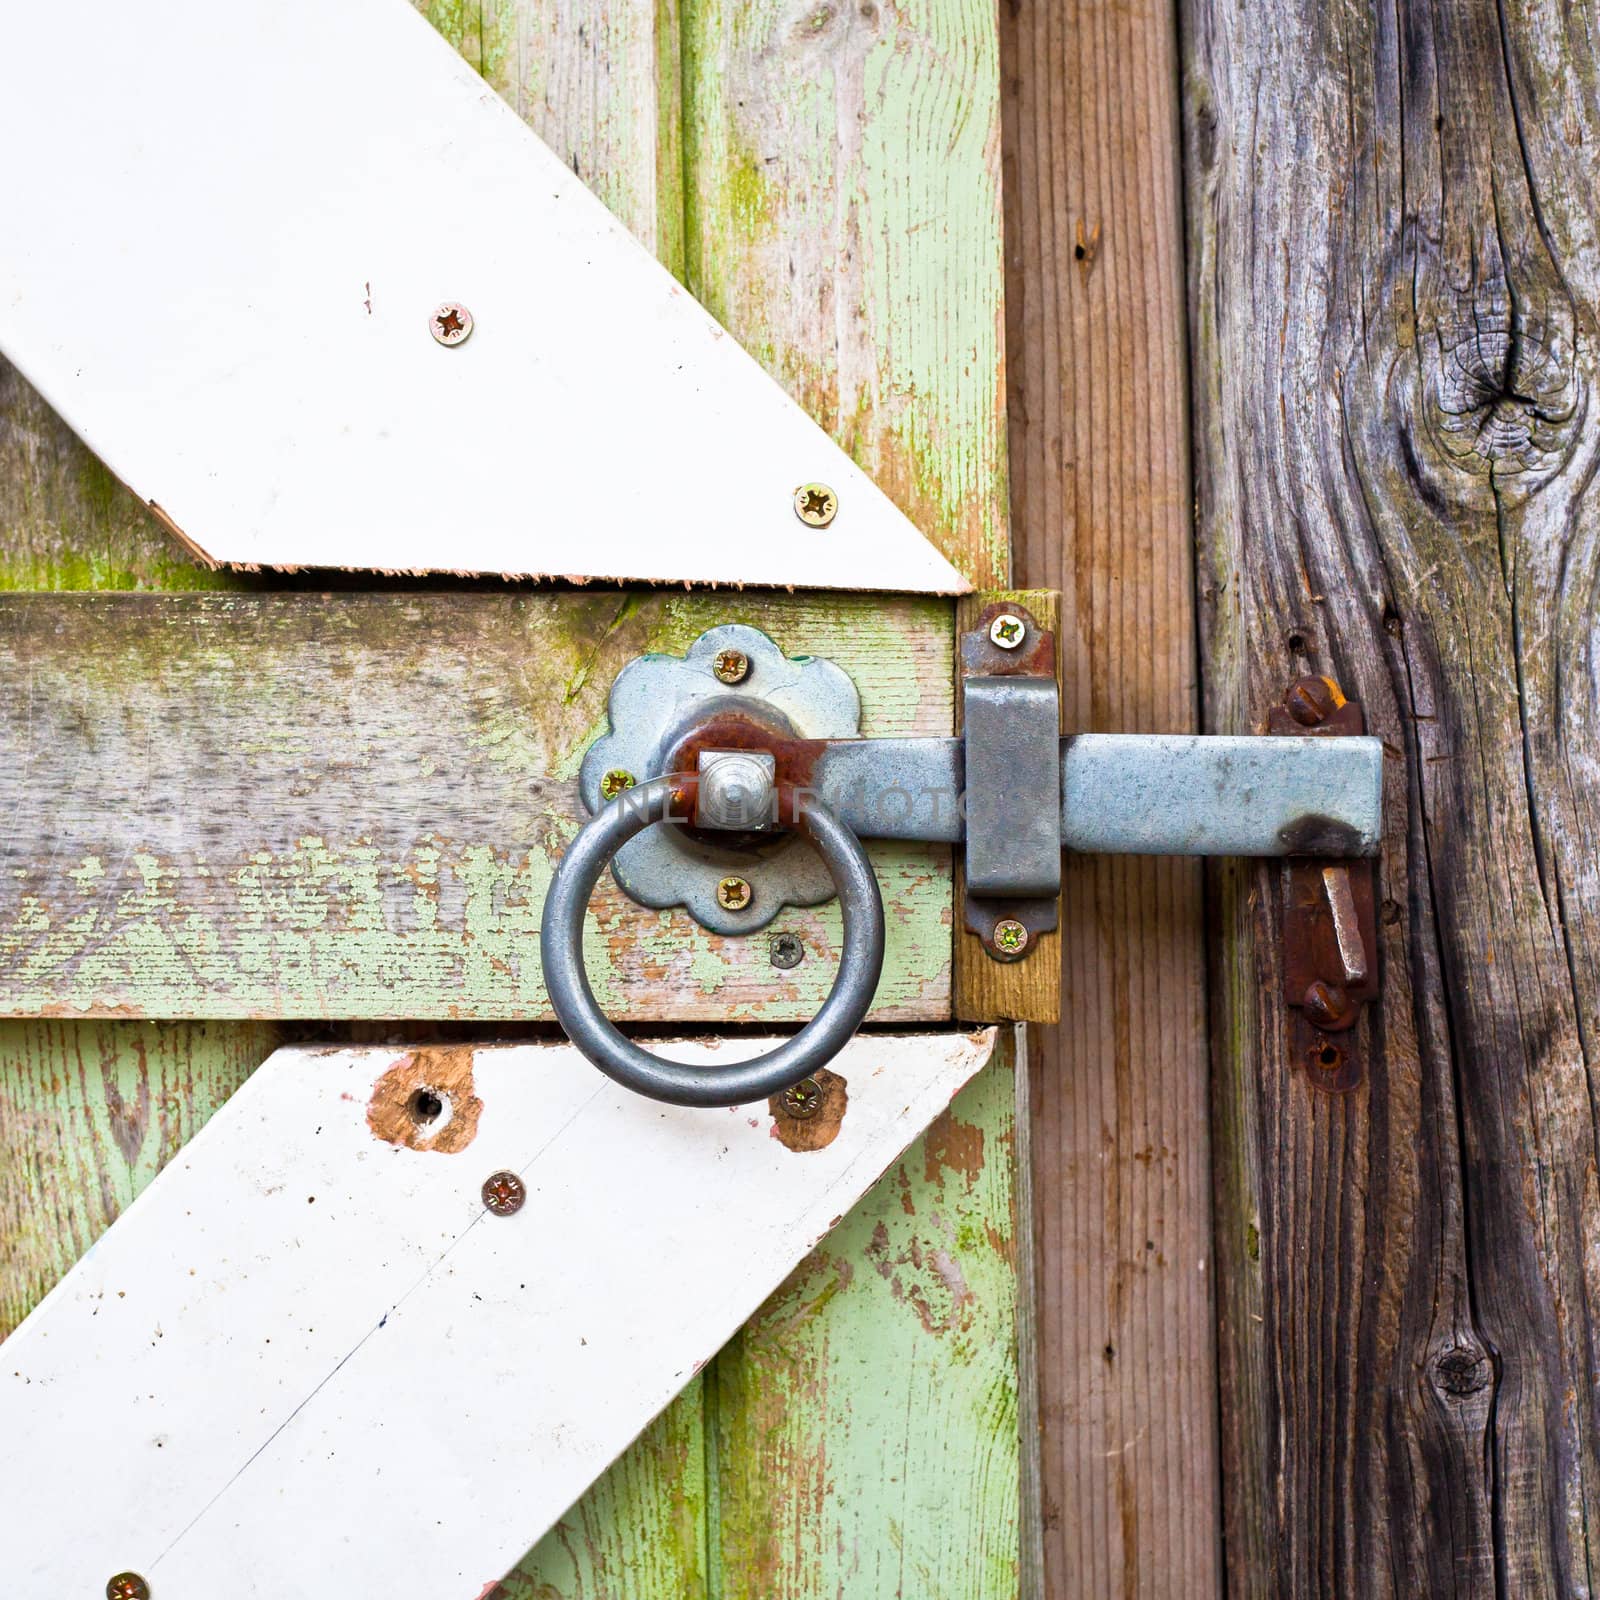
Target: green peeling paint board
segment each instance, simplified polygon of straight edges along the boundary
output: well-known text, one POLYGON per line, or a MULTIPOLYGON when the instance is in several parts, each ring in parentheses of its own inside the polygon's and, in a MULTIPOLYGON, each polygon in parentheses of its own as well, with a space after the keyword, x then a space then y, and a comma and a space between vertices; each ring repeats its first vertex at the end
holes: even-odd
MULTIPOLYGON (((421 8, 479 72, 841 443, 976 585, 1006 581, 997 42, 993 7, 967 0, 802 9, 661 0, 434 0, 421 8)), ((759 1594, 772 1600, 875 1600, 884 1592, 1009 1600, 1018 1593, 1013 1063, 1002 1052, 745 1328, 501 1585, 502 1600, 697 1600, 759 1594)), ((283 1034, 271 1023, 105 1021, 0 1022, 0 1331, 16 1322, 283 1034)), ((0 361, 0 589, 261 588, 262 579, 199 568, 10 368, 0 361)))
MULTIPOLYGON (((583 751, 606 729, 606 696, 622 665, 648 651, 680 654, 707 625, 740 619, 767 630, 787 652, 834 658, 860 687, 866 734, 950 734, 950 605, 939 600, 481 593, 450 595, 0 596, 0 700, 16 710, 0 723, 0 806, 10 823, 0 844, 0 1010, 11 1015, 549 1020, 538 957, 540 912, 552 868, 586 814, 574 782, 583 751)), ((781 913, 771 930, 796 933, 806 952, 800 966, 780 973, 769 961, 767 939, 711 936, 682 911, 653 912, 628 901, 608 878, 589 920, 589 967, 602 1005, 636 1022, 808 1017, 833 983, 841 926, 837 904, 781 913)), ((947 847, 873 846, 890 932, 876 1019, 927 1022, 949 1016, 951 875, 947 847)))

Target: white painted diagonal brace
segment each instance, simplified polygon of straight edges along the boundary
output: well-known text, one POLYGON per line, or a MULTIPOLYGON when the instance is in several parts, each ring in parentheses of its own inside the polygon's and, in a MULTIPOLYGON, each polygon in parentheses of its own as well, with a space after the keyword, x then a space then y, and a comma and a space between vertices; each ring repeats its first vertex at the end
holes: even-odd
MULTIPOLYGON (((14 1600, 100 1595, 115 1572, 140 1572, 158 1600, 284 1600, 285 1596, 382 1595, 388 1600, 471 1600, 504 1574, 750 1314, 987 1060, 995 1034, 859 1038, 837 1058, 849 1104, 831 1144, 800 1154, 781 1143, 766 1108, 690 1112, 639 1099, 594 1072, 571 1047, 291 1049, 274 1055, 3 1346, 0 1387, 0 1592, 14 1600), (520 1173, 529 1197, 517 1216, 487 1215, 479 1188, 500 1167, 520 1173), (418 1089, 436 1093, 441 1114, 419 1131, 406 1110, 418 1089)), ((682 1061, 764 1047, 745 1040, 667 1047, 682 1061)))
POLYGON ((15 47, 0 52, 0 145, 49 155, 10 161, 0 253, 0 346, 95 451, 203 555, 222 563, 947 592, 968 584, 403 0, 170 0, 144 8, 87 0, 73 7, 70 51, 20 47, 40 26, 37 8, 0 0, 0 24, 15 47), (792 496, 809 479, 838 491, 832 526, 814 530, 797 519, 792 496), (445 300, 465 303, 476 323, 466 342, 444 349, 429 335, 430 314, 445 300))

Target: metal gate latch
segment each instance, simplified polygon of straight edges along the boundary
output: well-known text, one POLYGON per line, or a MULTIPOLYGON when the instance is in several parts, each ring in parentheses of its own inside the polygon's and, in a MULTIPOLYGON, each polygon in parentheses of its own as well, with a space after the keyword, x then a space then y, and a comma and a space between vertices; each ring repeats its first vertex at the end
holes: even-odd
MULTIPOLYGON (((852 1035, 868 1011, 882 970, 884 929, 882 901, 861 838, 964 844, 968 921, 995 959, 1017 959, 1055 922, 1063 851, 1314 858, 1325 866, 1376 854, 1381 824, 1381 742, 1304 728, 1271 736, 1061 735, 1053 640, 1021 606, 990 607, 976 633, 963 636, 959 737, 860 738, 860 698, 846 673, 822 657, 789 658, 760 630, 731 624, 704 632, 683 657, 646 655, 625 666, 611 689, 610 730, 587 751, 579 784, 590 817, 558 865, 543 909, 541 955, 550 1001, 566 1033, 590 1060, 631 1089, 679 1104, 723 1107, 765 1099, 824 1065, 852 1035), (682 905, 707 929, 730 935, 755 933, 788 906, 811 906, 839 894, 844 926, 839 974, 817 1017, 772 1053, 716 1070, 669 1063, 628 1040, 599 1011, 583 968, 582 928, 589 897, 606 866, 634 901, 656 909, 682 905)), ((1356 1006, 1376 981, 1357 877, 1320 867, 1345 1005, 1356 1006)))

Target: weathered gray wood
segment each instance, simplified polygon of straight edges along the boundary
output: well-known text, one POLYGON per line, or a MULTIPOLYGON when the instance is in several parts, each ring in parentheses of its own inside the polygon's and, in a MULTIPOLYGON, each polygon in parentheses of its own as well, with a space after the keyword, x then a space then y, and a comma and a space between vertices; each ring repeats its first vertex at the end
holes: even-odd
MULTIPOLYGON (((712 622, 745 620, 772 633, 787 649, 829 655, 862 689, 865 730, 898 734, 950 732, 951 619, 947 602, 652 597, 610 594, 12 596, 0 600, 0 800, 0 1012, 17 1015, 130 1014, 172 1017, 443 1017, 540 1020, 549 1014, 537 960, 538 921, 551 869, 583 816, 574 779, 583 750, 604 728, 608 688, 623 664, 646 650, 680 651, 712 622)), ((590 922, 589 965, 601 1003, 636 1020, 797 1016, 814 1009, 833 980, 838 906, 783 912, 773 927, 799 933, 807 959, 782 974, 770 965, 767 939, 713 939, 686 917, 634 907, 606 879, 590 922)), ((949 851, 914 846, 873 850, 890 915, 882 1017, 935 1018, 949 1015, 949 851)))
POLYGON ((1186 1, 1188 199, 1207 707, 1217 730, 1249 727, 1297 671, 1331 672, 1357 698, 1391 750, 1381 924, 1384 1004, 1364 1035, 1370 1073, 1348 1096, 1323 1094, 1285 1051, 1272 877, 1246 867, 1223 870, 1216 980, 1217 1202, 1229 1594, 1245 1596, 1562 1596, 1592 1593, 1600 1557, 1600 1216, 1594 1047, 1600 1002, 1600 655, 1597 644, 1600 291, 1600 92, 1594 4, 1186 1))

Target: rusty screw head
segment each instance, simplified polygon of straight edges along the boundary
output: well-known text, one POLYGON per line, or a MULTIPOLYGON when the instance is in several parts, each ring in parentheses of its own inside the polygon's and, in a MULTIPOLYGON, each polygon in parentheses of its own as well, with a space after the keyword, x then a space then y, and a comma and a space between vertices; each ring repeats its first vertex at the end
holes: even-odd
POLYGON ((1350 1003, 1348 994, 1342 986, 1317 978, 1308 987, 1303 998, 1303 1007, 1310 1021, 1321 1027, 1335 1026, 1346 1020, 1349 1014, 1350 1003))
POLYGON ((128 1572, 117 1575, 108 1581, 106 1588, 107 1600, 150 1600, 150 1591, 147 1581, 137 1574, 128 1572))
POLYGON ((625 790, 635 786, 636 780, 633 774, 624 769, 617 768, 607 771, 602 777, 600 783, 600 792, 603 799, 610 801, 625 790))
POLYGON ((822 1088, 815 1078, 807 1077, 785 1089, 782 1093, 780 1102, 785 1112, 796 1119, 805 1120, 815 1116, 822 1103, 822 1088))
POLYGON ((730 648, 720 651, 713 662, 713 671, 716 678, 722 683, 732 685, 742 682, 749 675, 750 665, 748 656, 742 651, 730 648))
POLYGON ((484 1207, 496 1216, 511 1216, 520 1211, 525 1203, 527 1196, 526 1185, 518 1175, 510 1171, 502 1170, 492 1174, 485 1180, 481 1190, 484 1207))
POLYGON ((790 931, 774 935, 770 941, 769 954, 771 965, 782 970, 788 970, 800 965, 804 955, 804 947, 799 937, 790 931))
POLYGON ((474 322, 471 313, 464 305, 457 302, 445 302, 437 307, 430 318, 430 330, 437 343, 449 347, 457 346, 465 341, 473 330, 474 322))
POLYGON ((996 949, 1008 956, 1020 955, 1027 947, 1030 941, 1030 935, 1027 928, 1021 922, 1014 919, 1002 919, 996 923, 992 936, 992 942, 996 949))
POLYGON ((801 521, 810 527, 821 528, 828 526, 834 520, 839 504, 837 494, 827 485, 815 482, 800 485, 794 493, 795 510, 801 521))
POLYGON ((748 880, 737 876, 728 876, 719 881, 717 888, 717 898, 719 905, 728 910, 735 911, 742 910, 749 906, 753 897, 753 890, 748 880))
POLYGON ((1313 727, 1323 722, 1337 709, 1338 701, 1334 690, 1326 678, 1318 676, 1306 676, 1296 680, 1285 693, 1284 702, 1292 718, 1302 726, 1313 727))
POLYGON ((989 630, 989 638, 994 645, 1005 650, 1013 650, 1019 648, 1024 641, 1026 634, 1026 626, 1022 618, 1012 613, 1001 613, 992 620, 989 630))

